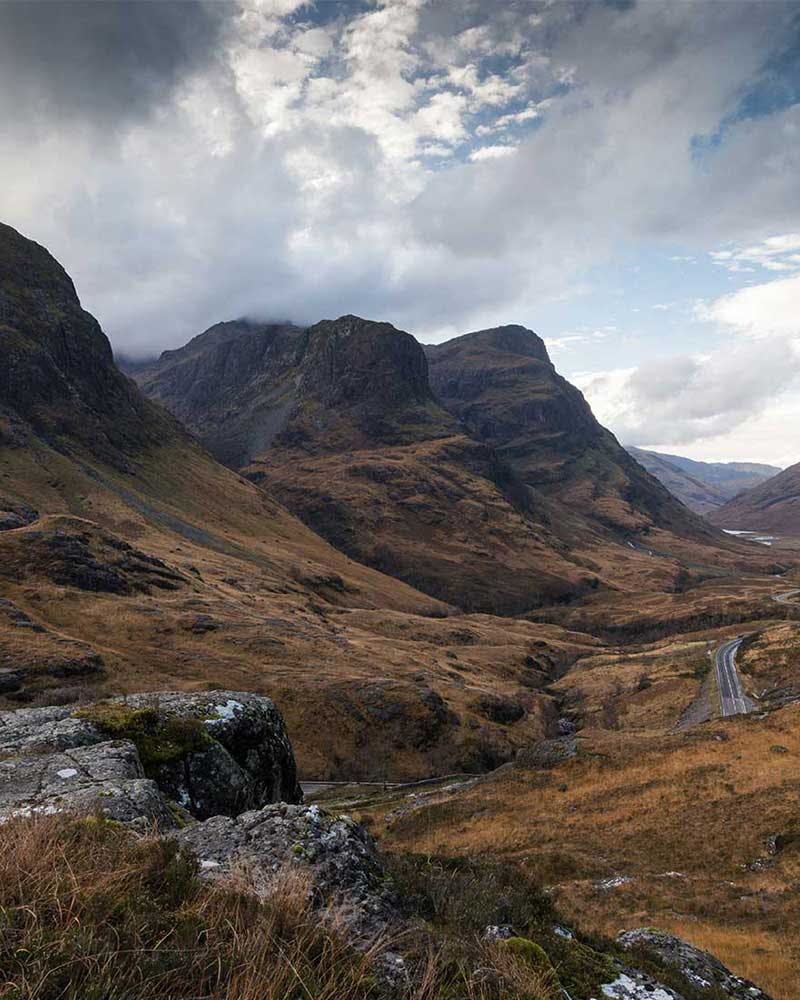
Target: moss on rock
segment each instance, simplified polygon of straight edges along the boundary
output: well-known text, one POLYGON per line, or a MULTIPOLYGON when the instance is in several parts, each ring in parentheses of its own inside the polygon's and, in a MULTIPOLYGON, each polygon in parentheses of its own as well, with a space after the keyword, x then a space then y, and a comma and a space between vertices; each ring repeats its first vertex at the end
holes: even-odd
POLYGON ((74 715, 91 723, 102 733, 117 739, 128 739, 136 746, 146 774, 151 777, 159 766, 181 759, 189 754, 204 751, 213 745, 214 741, 200 719, 162 716, 156 707, 144 707, 132 708, 122 703, 98 703, 77 710, 74 715))

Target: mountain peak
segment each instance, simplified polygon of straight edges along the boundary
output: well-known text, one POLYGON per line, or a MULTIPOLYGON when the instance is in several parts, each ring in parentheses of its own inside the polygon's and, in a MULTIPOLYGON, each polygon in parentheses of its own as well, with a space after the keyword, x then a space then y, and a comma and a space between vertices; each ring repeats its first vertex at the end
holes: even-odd
POLYGON ((346 315, 334 320, 324 320, 307 330, 308 343, 303 363, 304 372, 303 385, 321 395, 328 405, 347 405, 358 401, 379 400, 384 410, 407 403, 426 404, 434 400, 428 381, 428 367, 424 351, 414 337, 389 323, 366 320, 352 315, 346 315))
POLYGON ((515 324, 508 324, 472 332, 438 345, 431 345, 425 349, 431 354, 445 353, 452 348, 462 349, 466 347, 490 350, 494 352, 530 358, 551 364, 544 341, 533 331, 521 325, 515 324))

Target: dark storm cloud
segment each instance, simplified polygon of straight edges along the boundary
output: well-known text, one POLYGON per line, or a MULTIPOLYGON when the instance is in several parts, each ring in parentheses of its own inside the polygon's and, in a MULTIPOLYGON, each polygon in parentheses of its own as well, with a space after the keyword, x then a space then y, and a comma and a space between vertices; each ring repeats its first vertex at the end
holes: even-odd
POLYGON ((235 8, 230 4, 164 0, 145 2, 108 0, 53 2, 41 0, 3 0, 0 4, 0 113, 13 118, 17 126, 34 125, 45 120, 81 119, 103 127, 144 114, 155 103, 164 101, 185 73, 213 59, 222 29, 235 8))

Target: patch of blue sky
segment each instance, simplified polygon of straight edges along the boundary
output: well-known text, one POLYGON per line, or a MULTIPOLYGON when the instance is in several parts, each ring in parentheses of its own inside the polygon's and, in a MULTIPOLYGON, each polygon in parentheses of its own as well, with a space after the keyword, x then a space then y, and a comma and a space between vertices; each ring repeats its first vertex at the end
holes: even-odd
POLYGON ((714 263, 707 254, 688 251, 685 247, 659 244, 630 246, 619 249, 612 260, 592 268, 575 278, 573 294, 537 304, 536 314, 519 320, 535 329, 549 343, 556 366, 568 377, 587 371, 617 369, 675 355, 709 350, 730 334, 716 329, 699 315, 698 307, 747 284, 742 275, 732 275, 714 263))

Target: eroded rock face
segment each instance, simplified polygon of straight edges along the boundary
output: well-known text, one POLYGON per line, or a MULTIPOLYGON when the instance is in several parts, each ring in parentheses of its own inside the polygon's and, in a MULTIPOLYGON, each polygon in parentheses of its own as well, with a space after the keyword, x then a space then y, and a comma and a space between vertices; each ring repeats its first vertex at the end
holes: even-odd
POLYGON ((714 956, 693 946, 674 936, 652 928, 639 928, 620 933, 618 943, 627 949, 639 949, 656 954, 663 962, 676 969, 698 989, 716 990, 719 995, 730 1000, 770 1000, 769 996, 753 984, 736 976, 714 956))
POLYGON ((219 816, 186 828, 178 834, 178 839, 191 848, 201 863, 201 869, 209 878, 223 875, 235 866, 246 865, 257 886, 266 890, 277 872, 288 865, 300 865, 310 870, 314 892, 323 900, 340 902, 351 912, 353 925, 359 932, 369 935, 379 932, 397 916, 396 902, 387 882, 386 873, 372 839, 364 828, 346 816, 331 817, 318 807, 279 803, 232 818, 219 816))

